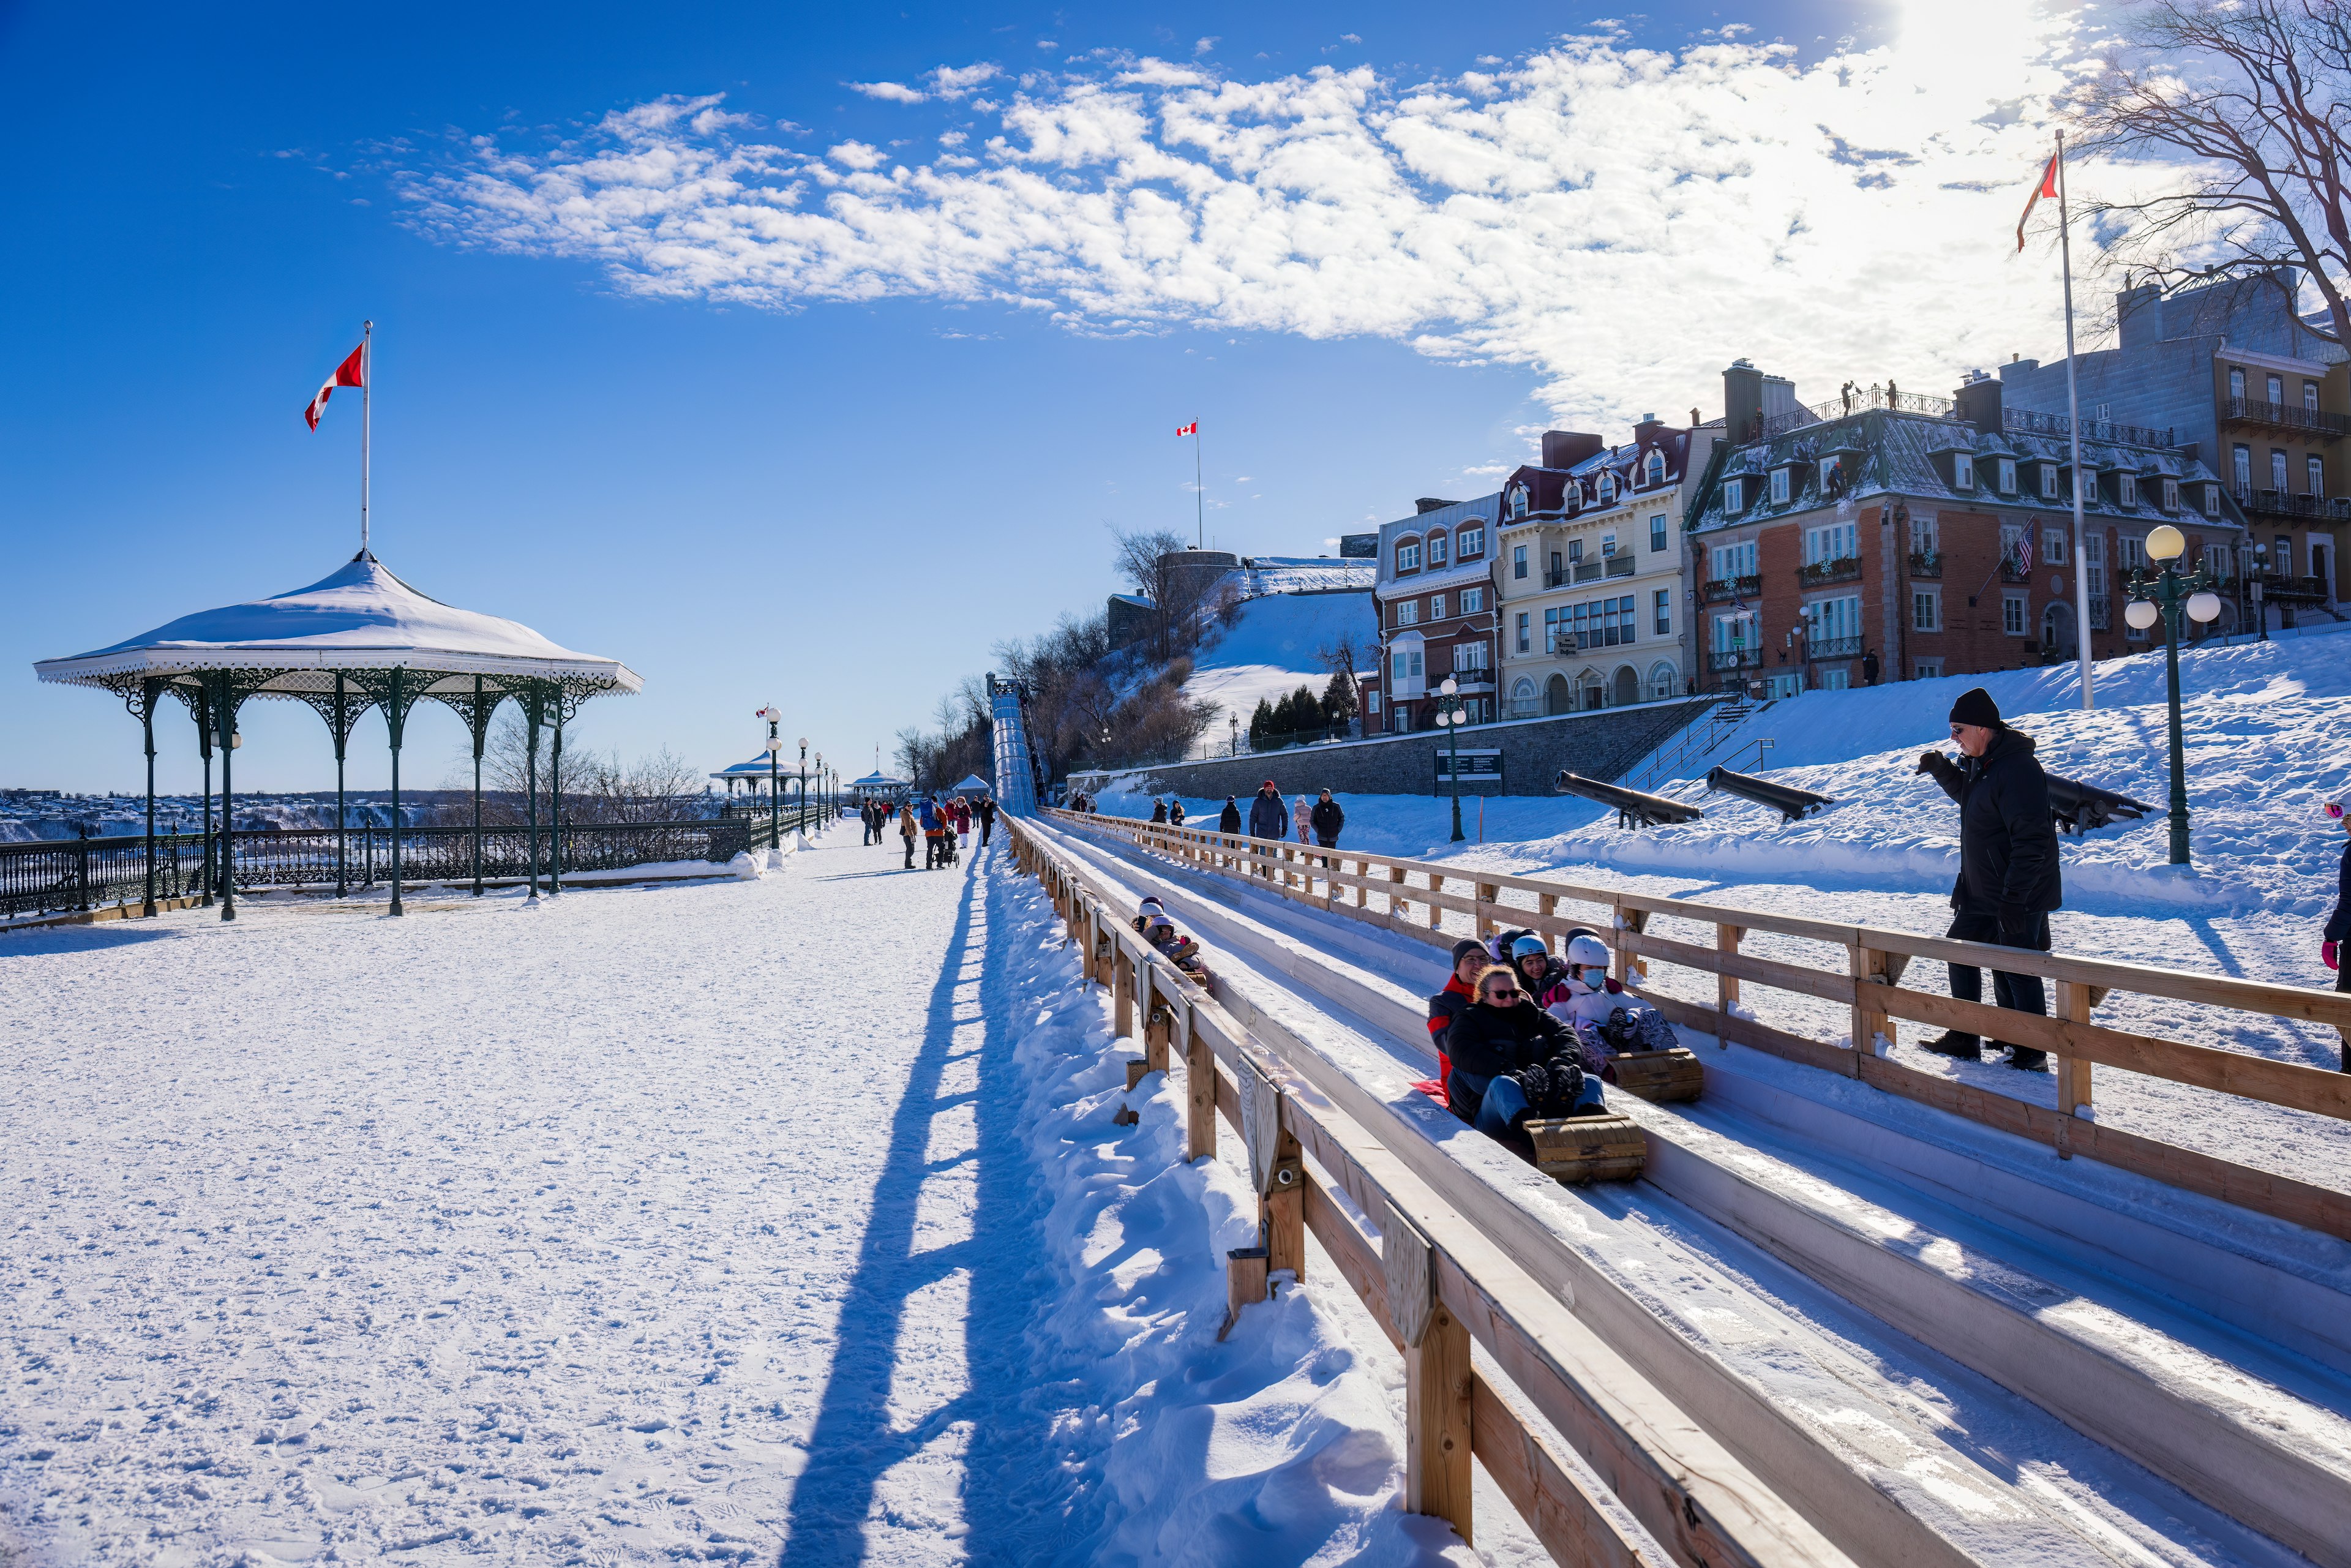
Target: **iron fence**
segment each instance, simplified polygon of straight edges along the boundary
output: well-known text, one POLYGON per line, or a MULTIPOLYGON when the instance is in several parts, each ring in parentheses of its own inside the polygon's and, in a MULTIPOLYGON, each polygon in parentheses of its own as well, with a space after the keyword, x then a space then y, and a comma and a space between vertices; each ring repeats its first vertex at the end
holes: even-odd
MULTIPOLYGON (((2126 444, 2168 448, 2176 445, 2173 428, 2146 426, 2107 420, 2085 419, 2081 422, 2081 438, 2126 444)), ((2069 437, 2074 432, 2074 421, 2067 415, 2007 407, 2002 412, 2003 430, 2055 437, 2069 437)))
MULTIPOLYGON (((75 911, 144 900, 147 874, 146 839, 137 835, 0 844, 0 917, 75 911)), ((765 816, 644 823, 566 823, 559 833, 565 875, 683 860, 723 862, 768 839, 765 816)), ((333 885, 338 880, 337 833, 327 829, 239 830, 230 836, 237 888, 333 885)), ((402 883, 471 882, 475 873, 474 829, 412 827, 401 834, 402 883)), ((222 835, 199 834, 158 834, 154 890, 159 899, 194 895, 217 880, 214 864, 222 835)), ((368 887, 389 878, 391 829, 355 826, 343 833, 343 878, 350 886, 368 887)), ((533 829, 499 824, 480 830, 480 874, 486 878, 518 878, 529 874, 533 829)), ((556 831, 544 823, 536 830, 538 866, 544 876, 550 867, 556 831)), ((800 825, 798 808, 784 814, 788 828, 800 825)))

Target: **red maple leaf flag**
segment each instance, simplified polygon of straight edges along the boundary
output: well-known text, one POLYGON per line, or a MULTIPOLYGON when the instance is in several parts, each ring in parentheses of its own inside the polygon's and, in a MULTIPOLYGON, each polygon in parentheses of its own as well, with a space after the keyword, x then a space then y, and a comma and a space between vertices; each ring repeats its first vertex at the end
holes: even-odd
POLYGON ((2058 196, 2058 178, 2059 154, 2053 153, 2044 169, 2043 176, 2029 198, 2017 227, 2018 252, 2025 248, 2025 227, 2035 206, 2044 197, 2054 199, 2058 196))
POLYGON ((1188 435, 1197 435, 1197 421, 1193 421, 1179 428, 1176 433, 1178 437, 1188 435))
POLYGON ((305 418, 308 427, 315 431, 332 392, 340 386, 365 387, 365 344, 353 350, 319 389, 306 409, 305 418))

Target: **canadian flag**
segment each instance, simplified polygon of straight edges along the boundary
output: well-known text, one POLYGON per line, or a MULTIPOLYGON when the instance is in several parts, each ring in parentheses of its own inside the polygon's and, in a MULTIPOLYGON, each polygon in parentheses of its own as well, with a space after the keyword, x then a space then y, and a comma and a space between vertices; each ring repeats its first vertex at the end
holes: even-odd
POLYGON ((2017 227, 2018 252, 2025 249, 2025 227, 2035 206, 2043 196, 2053 200, 2059 195, 2058 176, 2060 154, 2053 153, 2044 169, 2043 176, 2029 198, 2017 227))
POLYGON ((333 391, 340 386, 365 387, 365 348, 364 344, 352 351, 319 390, 306 409, 305 416, 308 426, 314 432, 333 391))
POLYGON ((1178 437, 1197 434, 1197 423, 1195 421, 1179 427, 1176 433, 1178 437))

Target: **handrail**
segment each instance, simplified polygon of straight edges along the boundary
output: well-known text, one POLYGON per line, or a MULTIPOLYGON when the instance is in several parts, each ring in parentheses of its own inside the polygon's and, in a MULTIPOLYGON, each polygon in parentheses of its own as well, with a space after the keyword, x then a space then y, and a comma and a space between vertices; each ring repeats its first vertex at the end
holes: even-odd
MULTIPOLYGON (((1165 1069, 1179 1045, 1186 1076, 1188 1154, 1214 1155, 1218 1115, 1250 1145, 1249 1166, 1270 1251, 1303 1269, 1302 1228, 1311 1230, 1406 1363, 1412 1437, 1406 1444, 1406 1507, 1448 1519, 1468 1534, 1468 1455, 1473 1452, 1534 1532, 1560 1561, 1633 1565, 1653 1562, 1518 1407, 1521 1396, 1570 1440, 1677 1563, 1849 1565, 1846 1554, 1574 1315, 1573 1291, 1533 1274, 1509 1229, 1534 1222, 1418 1133, 1390 1145, 1378 1133, 1396 1113, 1228 987, 1207 996, 1133 931, 1087 870, 1027 821, 1005 821, 1016 866, 1040 878, 1094 981, 1113 987, 1114 1026, 1122 1034, 1144 1019, 1143 1073, 1165 1069), (1513 1386, 1495 1385, 1459 1346, 1458 1370, 1437 1345, 1445 1313, 1490 1351, 1513 1386), (1452 1431, 1468 1437, 1467 1452, 1448 1452, 1452 1431), (1294 1189, 1271 1178, 1286 1168, 1294 1189), (1407 1322, 1428 1321, 1425 1339, 1407 1322)), ((1052 811, 1082 824, 1127 821, 1052 811)))
POLYGON ((1358 852, 1324 852, 1186 827, 1176 831, 1128 819, 1054 812, 1074 826, 1118 832, 1221 876, 1446 946, 1458 936, 1443 929, 1447 913, 1467 915, 1479 936, 1517 925, 1559 937, 1589 922, 1558 914, 1561 899, 1609 910, 1620 975, 1635 956, 1715 974, 1719 988, 1713 1008, 1654 994, 1649 998, 1675 1023, 1834 1071, 2053 1146, 2062 1158, 2078 1155, 2351 1240, 2351 1195, 2101 1124, 2086 1117, 2095 1062, 2313 1114, 2351 1121, 2351 1075, 2092 1023, 2091 1013, 2114 991, 2335 1027, 2351 1040, 2351 995, 2088 956, 2024 950, 1738 906, 1358 852), (1896 1019, 1970 1032, 2052 1055, 2059 1105, 2053 1110, 1900 1065, 1868 1048, 1896 1019), (2040 977, 2057 986, 2055 1018, 2022 1013, 1900 986, 1908 963, 1921 959, 2040 977), (1853 1026, 1843 1046, 1770 1027, 1732 1011, 1742 981, 1849 1004, 1853 1026), (1741 954, 1740 941, 1762 931, 1844 949, 1843 972, 1741 954), (1716 926, 1713 948, 1647 935, 1649 918, 1659 915, 1716 926), (1533 894, 1535 908, 1501 901, 1503 889, 1533 894), (1447 883, 1468 886, 1471 897, 1446 891, 1447 883))

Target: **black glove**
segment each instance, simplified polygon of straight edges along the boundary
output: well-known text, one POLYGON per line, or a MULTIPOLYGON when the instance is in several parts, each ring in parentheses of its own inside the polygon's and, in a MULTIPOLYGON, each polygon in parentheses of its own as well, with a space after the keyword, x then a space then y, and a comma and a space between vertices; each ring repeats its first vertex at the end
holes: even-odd
POLYGON ((1519 1085, 1531 1112, 1538 1117, 1548 1116, 1546 1106, 1552 1092, 1549 1075, 1541 1065, 1531 1063, 1517 1070, 1512 1075, 1519 1085))

